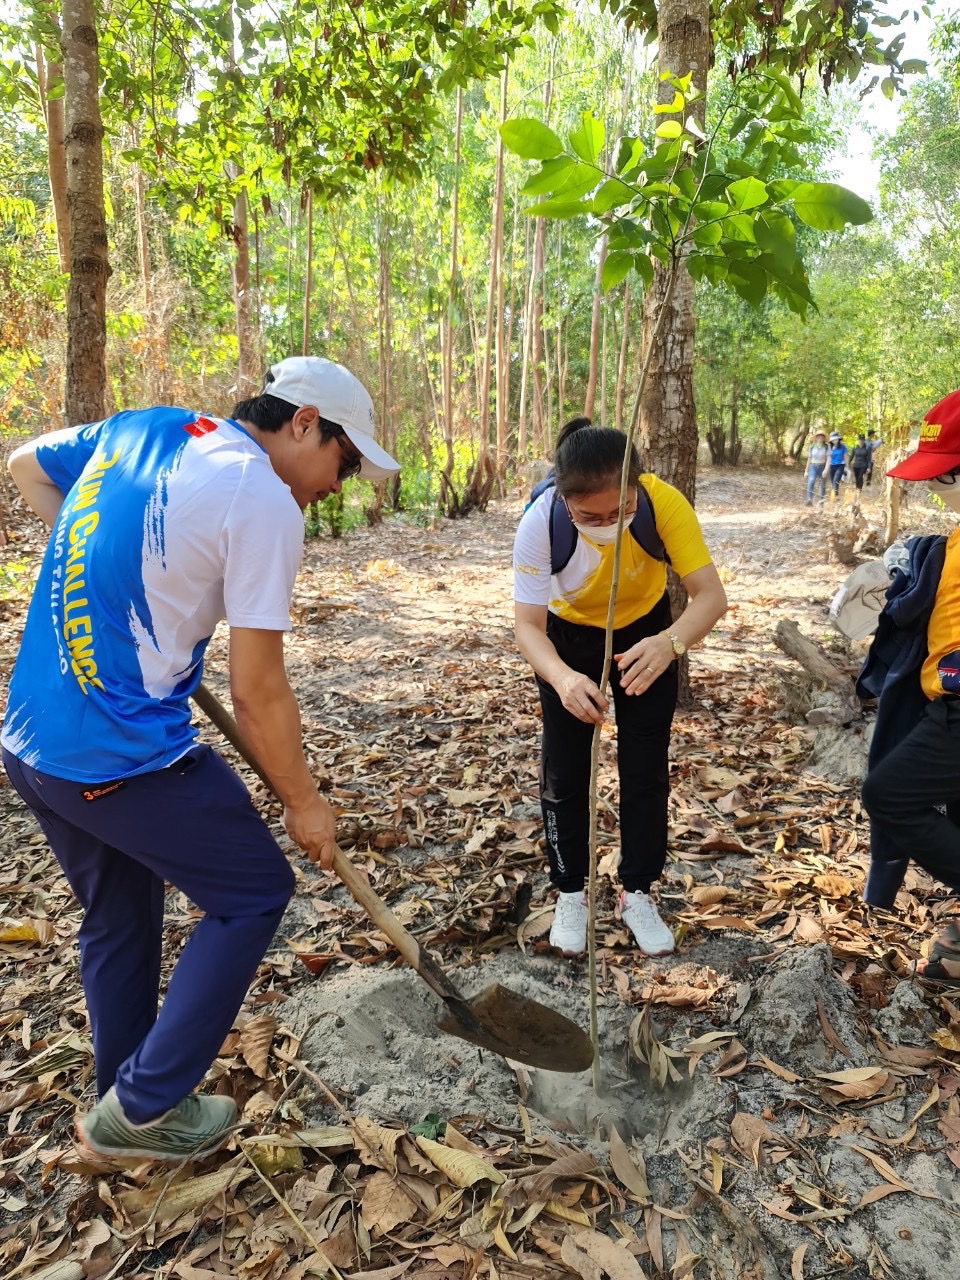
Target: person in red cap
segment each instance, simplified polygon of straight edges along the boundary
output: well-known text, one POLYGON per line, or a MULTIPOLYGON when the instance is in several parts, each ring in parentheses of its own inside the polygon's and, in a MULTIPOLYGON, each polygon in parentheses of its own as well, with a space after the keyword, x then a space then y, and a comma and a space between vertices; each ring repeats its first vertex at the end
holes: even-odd
MULTIPOLYGON (((960 890, 960 527, 946 537, 915 538, 908 541, 909 566, 895 575, 872 649, 857 688, 880 699, 868 774, 863 785, 863 803, 871 821, 871 866, 864 898, 871 906, 890 907, 911 859, 953 890, 960 890)), ((918 449, 886 474, 903 480, 922 483, 950 510, 960 514, 960 393, 958 389, 939 402, 922 420, 918 449)), ((918 964, 918 977, 927 982, 960 987, 960 920, 951 920, 934 943, 928 959, 918 964)))

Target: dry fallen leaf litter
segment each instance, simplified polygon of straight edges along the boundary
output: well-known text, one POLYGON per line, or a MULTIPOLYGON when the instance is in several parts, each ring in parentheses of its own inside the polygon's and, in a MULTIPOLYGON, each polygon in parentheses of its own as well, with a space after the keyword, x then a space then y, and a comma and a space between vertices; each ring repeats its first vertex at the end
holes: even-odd
MULTIPOLYGON (((792 616, 850 672, 859 660, 827 628, 825 607, 839 576, 823 555, 825 522, 799 508, 793 474, 734 472, 703 477, 699 510, 734 607, 693 661, 696 709, 677 714, 672 757, 671 853, 660 899, 680 941, 676 956, 644 961, 613 915, 617 793, 612 730, 605 743, 600 805, 604 841, 598 955, 605 1090, 597 1099, 586 1082, 513 1066, 436 1033, 430 999, 341 889, 299 860, 299 892, 205 1086, 237 1097, 244 1122, 224 1153, 179 1169, 94 1164, 72 1144, 73 1112, 92 1101, 91 1055, 76 967, 77 910, 44 841, 8 785, 0 789, 5 845, 0 881, 0 1272, 4 1277, 300 1280, 309 1276, 636 1279, 879 1277, 920 1280, 950 1266, 960 1243, 960 999, 923 992, 909 979, 909 965, 957 904, 913 870, 894 913, 868 912, 858 900, 868 831, 854 782, 866 723, 816 733, 803 722, 803 678, 770 641, 777 620, 792 616)), ((585 967, 552 958, 536 792, 538 713, 531 681, 511 642, 509 548, 519 504, 496 503, 487 515, 425 531, 399 523, 308 547, 287 663, 302 705, 310 763, 339 813, 341 842, 404 922, 470 987, 496 976, 586 1022, 585 967)), ((0 601, 0 652, 5 675, 15 653, 25 601, 0 601)), ((170 894, 168 962, 192 925, 191 905, 170 894)), ((40 533, 26 518, 10 521, 18 560, 40 553, 40 533)), ((207 677, 224 691, 225 646, 212 644, 207 677)), ((279 832, 278 811, 244 770, 252 791, 279 832)))

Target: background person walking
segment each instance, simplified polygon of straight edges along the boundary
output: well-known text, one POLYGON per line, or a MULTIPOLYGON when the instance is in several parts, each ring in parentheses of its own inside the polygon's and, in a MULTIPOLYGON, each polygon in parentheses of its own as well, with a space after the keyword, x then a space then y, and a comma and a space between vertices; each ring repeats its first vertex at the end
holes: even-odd
POLYGON ((805 474, 806 484, 806 506, 813 505, 815 491, 819 483, 819 502, 824 503, 826 490, 826 469, 828 464, 829 452, 826 433, 821 430, 815 433, 814 439, 808 448, 805 474))
POLYGON ((857 494, 861 493, 864 485, 864 480, 870 466, 871 451, 863 434, 859 434, 856 443, 850 451, 850 457, 849 466, 854 478, 857 494))
POLYGON ((840 488, 846 468, 846 461, 848 453, 848 448, 838 432, 830 434, 829 441, 829 471, 833 497, 835 501, 839 498, 840 488))

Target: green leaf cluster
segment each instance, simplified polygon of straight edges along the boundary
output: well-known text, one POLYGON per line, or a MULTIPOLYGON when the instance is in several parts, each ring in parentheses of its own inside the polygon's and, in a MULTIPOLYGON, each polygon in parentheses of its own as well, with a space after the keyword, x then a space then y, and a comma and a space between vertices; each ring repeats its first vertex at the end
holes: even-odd
POLYGON ((646 285, 653 279, 654 261, 667 265, 683 261, 694 278, 731 287, 754 307, 770 293, 780 297, 794 311, 804 316, 813 302, 796 236, 797 221, 819 231, 835 231, 868 222, 873 214, 865 200, 835 183, 779 177, 801 160, 798 145, 808 137, 800 97, 784 75, 760 75, 741 81, 722 115, 730 117, 729 137, 738 143, 721 158, 687 108, 693 96, 689 76, 672 80, 674 99, 654 110, 670 117, 658 125, 652 146, 634 136, 620 138, 612 173, 599 163, 605 140, 604 125, 587 111, 564 143, 556 132, 534 119, 512 119, 500 128, 505 147, 524 159, 542 161, 539 169, 524 183, 524 192, 539 199, 525 211, 540 218, 588 218, 606 233, 608 252, 602 271, 601 286, 609 291, 634 269, 646 285))
MULTIPOLYGON (((723 51, 730 80, 757 72, 802 76, 815 68, 825 89, 838 82, 854 83, 865 72, 876 69, 866 87, 866 92, 878 85, 888 99, 903 88, 905 77, 925 71, 923 60, 902 58, 906 36, 903 26, 911 15, 910 8, 884 0, 850 0, 842 4, 834 0, 710 0, 710 27, 715 48, 723 51)), ((649 43, 657 38, 657 6, 654 0, 601 0, 601 6, 630 26, 643 32, 649 43)), ((920 4, 911 12, 915 19, 918 9, 929 15, 930 5, 920 4)))

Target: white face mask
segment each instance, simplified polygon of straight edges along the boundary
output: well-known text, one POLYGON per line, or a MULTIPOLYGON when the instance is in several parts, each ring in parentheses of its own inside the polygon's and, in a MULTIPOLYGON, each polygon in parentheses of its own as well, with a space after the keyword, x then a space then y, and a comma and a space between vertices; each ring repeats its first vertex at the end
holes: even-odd
POLYGON ((948 509, 960 515, 960 484, 956 483, 950 484, 944 484, 940 479, 936 478, 927 482, 929 491, 941 500, 948 509))
POLYGON ((596 544, 602 546, 616 543, 617 527, 616 523, 604 526, 590 526, 574 521, 574 526, 580 534, 596 544))

